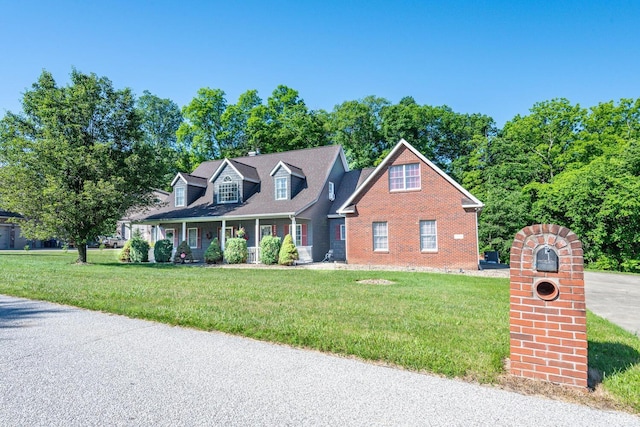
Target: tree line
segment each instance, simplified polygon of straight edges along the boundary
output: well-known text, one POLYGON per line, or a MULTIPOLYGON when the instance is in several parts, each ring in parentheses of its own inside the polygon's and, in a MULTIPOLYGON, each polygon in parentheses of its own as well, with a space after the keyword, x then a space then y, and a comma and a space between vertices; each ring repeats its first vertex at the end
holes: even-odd
MULTIPOLYGON (((124 147, 137 156, 128 161, 136 165, 132 173, 148 175, 143 186, 166 187, 178 171, 191 172, 201 161, 246 155, 250 151, 270 153, 334 144, 342 145, 351 168, 375 167, 402 137, 486 204, 479 221, 480 250, 499 250, 503 259, 507 257, 515 232, 532 223, 551 222, 566 226, 579 235, 583 243, 586 262, 596 268, 640 272, 640 149, 638 143, 640 128, 640 99, 622 99, 584 108, 565 99, 557 99, 536 103, 525 116, 517 115, 500 129, 489 115, 457 113, 447 106, 420 105, 411 97, 405 97, 395 104, 381 97, 371 96, 338 104, 330 111, 309 109, 296 90, 280 84, 264 101, 255 89, 244 92, 233 105, 221 89, 201 88, 187 105, 181 108, 172 101, 146 91, 136 99, 128 90, 114 91, 107 79, 74 71, 71 87, 61 89, 71 92, 76 85, 89 81, 102 82, 104 94, 120 94, 122 100, 107 98, 97 110, 100 117, 116 119, 111 132, 96 139, 103 147, 120 138, 128 141, 124 147), (140 159, 151 160, 153 172, 142 166, 140 159), (126 137, 118 136, 116 130, 125 130, 126 137), (126 111, 117 112, 125 104, 126 111)), ((13 149, 17 134, 28 141, 39 138, 33 131, 51 111, 55 84, 50 74, 44 72, 39 81, 24 95, 22 113, 7 113, 0 124, 0 143, 13 149), (33 132, 21 136, 18 125, 33 132)), ((64 104, 65 120, 74 121, 74 106, 64 104)), ((0 179, 11 181, 6 165, 10 158, 4 156, 0 160, 5 167, 0 179)), ((98 129, 89 112, 84 112, 92 128, 98 129)), ((122 211, 127 203, 119 203, 115 210, 122 211)), ((60 124, 61 117, 52 117, 50 121, 60 124)), ((88 139, 81 131, 76 137, 88 139)), ((111 152, 113 162, 120 158, 111 152)), ((114 172, 105 165, 105 172, 114 172)))

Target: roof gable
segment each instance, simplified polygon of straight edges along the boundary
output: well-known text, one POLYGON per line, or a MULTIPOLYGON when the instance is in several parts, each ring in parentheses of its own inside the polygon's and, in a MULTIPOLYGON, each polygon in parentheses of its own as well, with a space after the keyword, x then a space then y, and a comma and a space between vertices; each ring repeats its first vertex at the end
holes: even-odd
POLYGON ((274 176, 279 168, 284 168, 289 174, 297 177, 303 179, 307 178, 306 177, 301 169, 295 166, 289 164, 281 160, 280 160, 276 165, 270 172, 270 176, 274 176))
POLYGON ((464 195, 462 206, 465 208, 481 208, 485 205, 432 162, 429 160, 410 144, 402 138, 384 159, 367 177, 363 182, 359 184, 356 190, 340 207, 337 212, 341 214, 349 213, 353 212, 353 203, 356 199, 364 190, 371 181, 385 171, 388 165, 391 160, 402 147, 406 148, 443 178, 464 195))
POLYGON ((207 184, 206 179, 201 177, 179 172, 176 176, 171 183, 172 188, 177 182, 179 180, 183 181, 185 184, 199 187, 206 188, 207 184))
POLYGON ((218 167, 209 180, 209 182, 213 182, 224 169, 226 165, 230 167, 244 180, 256 183, 260 183, 260 179, 257 171, 255 167, 242 163, 232 159, 224 159, 222 163, 218 167))

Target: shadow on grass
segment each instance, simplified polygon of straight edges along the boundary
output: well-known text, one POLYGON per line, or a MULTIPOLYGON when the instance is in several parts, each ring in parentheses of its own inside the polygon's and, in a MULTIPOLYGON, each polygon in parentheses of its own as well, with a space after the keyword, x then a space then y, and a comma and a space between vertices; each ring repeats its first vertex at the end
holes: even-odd
POLYGON ((2 298, 4 299, 0 299, 0 329, 17 328, 26 326, 21 321, 28 319, 41 318, 44 314, 53 313, 61 313, 69 310, 63 307, 57 308, 43 308, 38 302, 27 300, 9 300, 2 298))
POLYGON ((624 372, 640 362, 640 352, 629 345, 617 342, 601 342, 588 340, 588 363, 593 382, 600 383, 607 376, 624 372), (594 368, 597 372, 593 372, 594 368))

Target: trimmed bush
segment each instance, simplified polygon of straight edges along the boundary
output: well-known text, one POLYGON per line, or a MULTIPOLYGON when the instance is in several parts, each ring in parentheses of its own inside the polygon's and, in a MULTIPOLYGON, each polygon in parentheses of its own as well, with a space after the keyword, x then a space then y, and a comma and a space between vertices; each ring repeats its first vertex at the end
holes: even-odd
POLYGON ((230 264, 234 264, 245 263, 248 257, 248 253, 247 244, 246 240, 242 238, 232 238, 227 240, 224 252, 224 257, 226 261, 230 264))
POLYGON ((177 248, 176 252, 174 256, 174 263, 183 263, 187 261, 193 262, 193 257, 191 249, 186 241, 182 241, 177 248))
POLYGON ((275 264, 278 262, 279 254, 281 247, 281 241, 279 237, 271 236, 265 236, 260 243, 260 253, 261 251, 260 259, 261 263, 268 265, 275 264))
POLYGON ((218 262, 222 260, 223 256, 219 243, 217 238, 214 238, 204 254, 204 261, 209 264, 213 264, 218 262))
POLYGON ((287 234, 284 238, 279 254, 278 264, 282 265, 292 265, 299 257, 297 249, 290 234, 287 234))
POLYGON ((154 257, 156 262, 163 263, 170 262, 173 249, 173 243, 167 239, 163 239, 156 242, 154 246, 154 257))
POLYGON ((142 238, 135 238, 130 239, 130 258, 131 262, 148 262, 149 258, 148 256, 150 247, 148 242, 142 238))
POLYGON ((126 241, 123 247, 120 251, 118 255, 118 260, 121 262, 127 262, 125 263, 131 262, 130 256, 131 246, 131 240, 127 240, 129 241, 126 241))

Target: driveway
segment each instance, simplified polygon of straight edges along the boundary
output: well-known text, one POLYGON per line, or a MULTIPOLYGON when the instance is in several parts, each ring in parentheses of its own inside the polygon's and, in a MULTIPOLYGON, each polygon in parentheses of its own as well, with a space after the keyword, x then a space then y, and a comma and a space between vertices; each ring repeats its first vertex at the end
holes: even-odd
POLYGON ((338 426, 413 425, 569 426, 592 425, 640 426, 640 418, 625 413, 602 411, 583 406, 518 394, 492 388, 374 365, 354 360, 216 333, 204 332, 46 303, 0 296, 0 426, 171 425, 334 425, 338 426))
POLYGON ((634 275, 591 272, 586 271, 585 276, 585 282, 586 304, 588 309, 633 333, 640 336, 640 276, 634 275))

